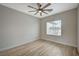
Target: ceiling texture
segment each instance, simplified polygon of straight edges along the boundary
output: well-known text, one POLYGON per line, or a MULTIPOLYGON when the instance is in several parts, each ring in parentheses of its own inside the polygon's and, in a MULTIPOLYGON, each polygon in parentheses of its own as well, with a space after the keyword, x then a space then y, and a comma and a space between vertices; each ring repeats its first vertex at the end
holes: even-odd
MULTIPOLYGON (((33 14, 36 12, 27 12, 33 10, 32 8, 27 7, 28 5, 32 6, 36 8, 38 8, 37 4, 35 3, 3 3, 0 5, 4 5, 5 6, 16 10, 27 14, 38 18, 43 18, 48 16, 53 15, 57 13, 63 12, 71 9, 77 8, 78 4, 79 3, 50 3, 52 4, 45 9, 53 9, 53 11, 49 12, 47 13, 49 14, 44 14, 44 12, 42 16, 39 15, 39 13, 36 15, 33 14)), ((42 7, 46 5, 46 3, 39 3, 43 6, 42 7)))

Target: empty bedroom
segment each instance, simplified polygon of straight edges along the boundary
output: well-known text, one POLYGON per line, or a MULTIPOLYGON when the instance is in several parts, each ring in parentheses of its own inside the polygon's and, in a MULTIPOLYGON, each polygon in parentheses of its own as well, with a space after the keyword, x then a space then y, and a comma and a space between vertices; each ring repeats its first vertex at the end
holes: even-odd
POLYGON ((0 56, 78 56, 79 54, 79 36, 78 38, 79 34, 79 4, 77 3, 0 3, 0 56))

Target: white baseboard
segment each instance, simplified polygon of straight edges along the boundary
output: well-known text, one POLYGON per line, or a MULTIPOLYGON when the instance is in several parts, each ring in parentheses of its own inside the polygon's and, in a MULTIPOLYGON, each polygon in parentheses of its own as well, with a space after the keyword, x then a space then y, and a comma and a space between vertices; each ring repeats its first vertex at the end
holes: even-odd
MULTIPOLYGON (((32 41, 25 42, 21 44, 15 45, 5 48, 0 49, 0 51, 4 51, 9 49, 17 47, 22 45, 27 44, 36 40, 30 40, 32 41)), ((64 43, 51 40, 46 39, 42 39, 45 40, 55 42, 61 44, 74 47, 78 47, 75 45, 71 45, 64 43)))
POLYGON ((22 45, 27 44, 31 42, 38 40, 36 39, 32 40, 31 40, 27 42, 27 41, 23 43, 15 45, 10 46, 6 48, 1 48, 0 51, 4 51, 9 49, 17 47, 22 45))
POLYGON ((50 41, 61 44, 74 47, 78 47, 76 45, 72 45, 65 43, 60 42, 52 40, 44 39, 42 40, 45 40, 50 41))

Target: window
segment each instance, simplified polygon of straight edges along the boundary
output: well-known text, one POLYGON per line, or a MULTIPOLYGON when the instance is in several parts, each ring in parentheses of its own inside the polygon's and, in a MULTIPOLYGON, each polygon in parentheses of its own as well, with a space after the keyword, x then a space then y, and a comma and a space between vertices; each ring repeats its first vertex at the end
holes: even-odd
POLYGON ((51 21, 46 23, 47 27, 46 25, 47 28, 47 31, 46 31, 48 35, 52 35, 61 36, 61 20, 57 20, 55 21, 51 21))

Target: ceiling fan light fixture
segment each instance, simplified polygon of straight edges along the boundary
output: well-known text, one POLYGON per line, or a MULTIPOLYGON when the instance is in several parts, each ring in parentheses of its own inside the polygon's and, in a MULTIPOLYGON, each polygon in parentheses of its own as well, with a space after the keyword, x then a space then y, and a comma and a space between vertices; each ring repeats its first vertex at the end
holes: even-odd
POLYGON ((38 11, 41 12, 41 10, 38 11))

